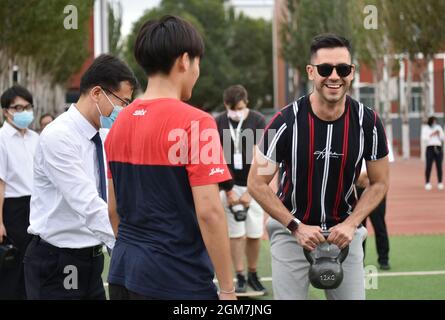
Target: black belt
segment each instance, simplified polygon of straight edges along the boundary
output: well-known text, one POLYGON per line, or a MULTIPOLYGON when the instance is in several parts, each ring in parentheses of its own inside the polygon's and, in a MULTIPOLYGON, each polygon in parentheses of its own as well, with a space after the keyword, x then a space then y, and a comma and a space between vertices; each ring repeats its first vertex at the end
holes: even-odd
POLYGON ((35 235, 33 237, 33 241, 35 241, 38 245, 42 245, 59 252, 62 252, 67 253, 73 255, 85 257, 97 257, 103 255, 103 246, 101 245, 90 247, 78 249, 65 248, 61 248, 54 246, 39 237, 40 236, 35 235))

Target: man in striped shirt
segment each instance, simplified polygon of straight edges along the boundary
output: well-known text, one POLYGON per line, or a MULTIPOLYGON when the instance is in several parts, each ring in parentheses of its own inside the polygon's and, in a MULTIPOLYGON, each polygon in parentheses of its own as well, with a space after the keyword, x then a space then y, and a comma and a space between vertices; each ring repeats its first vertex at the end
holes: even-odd
POLYGON ((303 255, 303 247, 311 251, 326 241, 321 232, 326 229, 330 231, 327 242, 343 248, 349 245, 349 255, 343 264, 344 276, 342 284, 336 289, 326 291, 327 299, 365 299, 362 243, 368 233, 361 223, 382 200, 388 189, 388 155, 387 141, 381 120, 375 112, 347 95, 352 81, 355 67, 352 63, 350 44, 347 39, 333 34, 325 34, 314 37, 311 47, 310 63, 306 67, 309 80, 313 81, 314 87, 313 92, 300 98, 276 114, 266 128, 250 171, 248 182, 249 192, 272 217, 268 223, 268 230, 271 241, 273 284, 276 299, 306 299, 309 285, 308 272, 310 266, 303 255), (363 158, 366 162, 370 184, 358 202, 352 187, 359 175, 363 158), (281 164, 283 173, 278 194, 274 194, 269 184, 281 164))

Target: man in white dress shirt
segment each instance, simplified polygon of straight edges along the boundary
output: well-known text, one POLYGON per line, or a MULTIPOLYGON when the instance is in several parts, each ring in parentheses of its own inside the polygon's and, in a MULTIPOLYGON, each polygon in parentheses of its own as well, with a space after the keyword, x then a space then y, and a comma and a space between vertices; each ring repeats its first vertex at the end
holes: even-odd
POLYGON ((31 201, 30 226, 28 232, 34 236, 25 254, 25 280, 28 299, 106 299, 101 275, 104 261, 102 250, 102 245, 113 248, 115 239, 108 215, 103 149, 98 129, 110 127, 121 108, 130 103, 136 80, 131 70, 121 60, 109 55, 102 55, 97 58, 82 77, 80 87, 80 97, 77 104, 71 105, 68 111, 49 124, 41 134, 36 152, 34 170, 34 188, 31 201))
POLYGON ((14 85, 3 93, 0 100, 5 120, 4 124, 0 131, 0 243, 12 244, 19 250, 14 262, 0 268, 0 300, 9 299, 25 299, 25 289, 23 271, 23 256, 30 239, 27 230, 29 223, 30 200, 31 196, 33 179, 33 159, 38 139, 37 133, 27 128, 33 122, 33 97, 27 89, 18 85, 14 85))

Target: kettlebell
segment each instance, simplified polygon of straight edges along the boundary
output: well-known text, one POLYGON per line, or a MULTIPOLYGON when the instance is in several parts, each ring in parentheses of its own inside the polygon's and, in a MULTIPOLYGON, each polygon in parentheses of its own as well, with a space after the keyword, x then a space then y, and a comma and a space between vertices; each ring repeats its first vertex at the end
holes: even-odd
MULTIPOLYGON (((322 289, 334 289, 338 287, 341 283, 343 279, 343 272, 342 263, 346 258, 349 252, 349 246, 344 247, 336 257, 323 256, 315 258, 313 254, 309 250, 304 249, 304 254, 309 263, 311 264, 309 272, 309 278, 310 282, 315 288, 322 289)), ((327 239, 330 233, 329 231, 322 231, 323 236, 327 239)))
POLYGON ((247 215, 249 208, 250 207, 245 208, 244 206, 239 204, 240 205, 230 206, 229 208, 232 214, 233 214, 236 221, 239 222, 245 221, 247 219, 247 215))

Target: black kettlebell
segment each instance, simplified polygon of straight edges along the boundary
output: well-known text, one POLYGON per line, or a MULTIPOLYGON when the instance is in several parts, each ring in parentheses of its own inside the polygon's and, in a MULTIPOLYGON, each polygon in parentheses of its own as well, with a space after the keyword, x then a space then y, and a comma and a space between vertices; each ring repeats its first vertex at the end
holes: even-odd
MULTIPOLYGON (((338 287, 341 283, 343 279, 343 272, 342 263, 346 258, 349 252, 349 246, 347 246, 341 250, 337 257, 333 257, 325 256, 314 258, 313 254, 309 250, 304 249, 304 254, 309 263, 311 264, 309 272, 309 278, 310 282, 315 288, 322 289, 334 289, 338 287)), ((329 231, 323 231, 322 234, 327 239, 330 233, 329 231)))
POLYGON ((242 205, 236 205, 234 206, 230 206, 229 208, 232 213, 233 214, 236 221, 239 222, 245 221, 247 219, 247 215, 249 208, 248 206, 247 208, 242 205))

